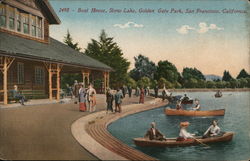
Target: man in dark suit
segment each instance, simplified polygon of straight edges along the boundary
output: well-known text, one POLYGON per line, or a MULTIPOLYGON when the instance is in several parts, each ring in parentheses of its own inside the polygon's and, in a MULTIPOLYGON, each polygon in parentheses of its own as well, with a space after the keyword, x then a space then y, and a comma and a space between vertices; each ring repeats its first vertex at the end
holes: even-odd
POLYGON ((149 140, 158 140, 162 141, 167 139, 165 137, 157 128, 156 130, 156 126, 155 122, 152 122, 151 125, 151 127, 147 132, 144 137, 147 138, 149 138, 149 140))

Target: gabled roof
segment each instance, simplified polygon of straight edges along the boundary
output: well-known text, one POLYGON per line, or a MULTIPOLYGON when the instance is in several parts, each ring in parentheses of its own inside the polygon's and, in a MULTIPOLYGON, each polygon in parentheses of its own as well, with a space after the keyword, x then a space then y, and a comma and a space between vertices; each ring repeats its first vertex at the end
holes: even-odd
POLYGON ((61 22, 59 18, 52 7, 48 1, 49 0, 35 0, 35 1, 41 8, 41 10, 45 17, 47 17, 48 20, 50 24, 60 24, 61 22))
POLYGON ((46 61, 71 65, 87 68, 105 71, 112 71, 113 69, 107 65, 92 58, 71 48, 64 44, 52 38, 50 38, 50 43, 48 44, 42 43, 35 41, 16 36, 2 32, 0 32, 0 54, 6 55, 23 58, 27 58, 42 61, 46 61))

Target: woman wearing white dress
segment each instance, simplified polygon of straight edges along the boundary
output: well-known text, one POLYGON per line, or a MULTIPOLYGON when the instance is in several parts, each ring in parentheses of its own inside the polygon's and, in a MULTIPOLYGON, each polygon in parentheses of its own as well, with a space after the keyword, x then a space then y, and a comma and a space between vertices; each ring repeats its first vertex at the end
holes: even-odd
POLYGON ((191 139, 194 138, 194 134, 192 134, 188 132, 187 132, 186 128, 188 127, 190 123, 188 122, 181 122, 180 125, 180 129, 179 138, 178 136, 177 141, 183 141, 187 140, 191 138, 191 139))

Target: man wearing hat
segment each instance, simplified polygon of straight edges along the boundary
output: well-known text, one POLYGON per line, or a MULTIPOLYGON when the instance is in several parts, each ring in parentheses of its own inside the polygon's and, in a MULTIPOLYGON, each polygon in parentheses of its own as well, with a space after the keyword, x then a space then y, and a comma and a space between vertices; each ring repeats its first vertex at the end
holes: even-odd
POLYGON ((194 137, 194 134, 188 133, 186 129, 189 125, 191 123, 187 122, 181 122, 180 125, 180 129, 179 138, 178 136, 177 141, 184 141, 194 137))
POLYGON ((144 137, 147 138, 149 138, 151 140, 158 140, 162 141, 167 139, 165 137, 156 127, 156 126, 155 122, 152 122, 151 125, 151 127, 147 132, 144 137))

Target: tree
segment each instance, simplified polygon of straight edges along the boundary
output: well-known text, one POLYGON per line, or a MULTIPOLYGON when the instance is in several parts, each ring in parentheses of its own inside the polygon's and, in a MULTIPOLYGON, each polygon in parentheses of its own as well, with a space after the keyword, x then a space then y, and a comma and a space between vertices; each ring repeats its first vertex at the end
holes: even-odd
POLYGON ((187 67, 183 69, 182 76, 184 80, 190 80, 192 78, 198 80, 205 80, 205 78, 201 71, 197 70, 199 69, 193 68, 189 68, 187 67))
POLYGON ((132 87, 132 88, 136 88, 136 81, 132 78, 128 76, 127 75, 126 81, 126 85, 132 87))
POLYGON ((154 74, 156 71, 156 67, 155 63, 149 60, 149 58, 140 54, 136 57, 134 57, 135 63, 135 68, 130 71, 130 75, 133 79, 137 81, 141 78, 144 77, 144 76, 149 78, 152 79, 154 78, 154 74))
POLYGON ((160 78, 164 78, 168 81, 172 83, 176 82, 176 80, 177 82, 180 76, 180 73, 178 72, 176 67, 175 66, 175 65, 170 62, 166 60, 164 61, 159 61, 158 63, 157 70, 156 79, 157 77, 159 81, 160 78))
POLYGON ((222 80, 225 81, 229 81, 233 80, 233 78, 229 72, 230 71, 226 71, 226 69, 223 74, 222 80))
POLYGON ((247 87, 248 83, 247 78, 241 78, 237 81, 239 81, 239 87, 242 88, 247 87))
POLYGON ((167 81, 165 78, 161 77, 158 82, 158 84, 159 88, 163 88, 167 81))
POLYGON ((67 30, 67 34, 64 38, 63 42, 67 44, 68 46, 77 51, 80 51, 81 49, 78 45, 80 44, 76 43, 73 43, 73 37, 72 39, 70 32, 69 34, 69 30, 67 30))
POLYGON ((142 77, 137 83, 138 86, 143 88, 148 87, 151 85, 151 82, 149 78, 147 77, 142 77))
POLYGON ((215 82, 213 81, 207 81, 206 86, 208 88, 215 88, 216 86, 215 82))
MULTIPOLYGON (((74 80, 78 80, 78 82, 82 81, 82 77, 80 73, 64 73, 66 74, 62 74, 61 82, 62 86, 62 88, 66 88, 66 84, 73 85, 74 81, 74 80)), ((63 42, 67 45, 73 49, 77 51, 80 51, 81 49, 78 45, 78 43, 73 43, 73 39, 69 32, 69 30, 67 30, 67 34, 64 38, 63 42)))
POLYGON ((243 78, 247 78, 250 77, 250 75, 244 70, 246 69, 242 69, 239 74, 238 73, 237 79, 243 78))
POLYGON ((194 78, 190 78, 190 79, 183 81, 185 82, 184 85, 186 88, 194 88, 198 86, 198 80, 197 80, 194 78))
POLYGON ((99 41, 93 39, 90 41, 92 42, 87 45, 86 51, 85 49, 85 54, 106 64, 113 68, 115 71, 110 73, 110 86, 114 88, 120 87, 124 84, 126 83, 126 79, 128 69, 130 64, 127 59, 124 58, 122 50, 119 47, 116 42, 113 41, 114 37, 108 37, 104 30, 102 30, 100 35, 99 37, 99 41))

